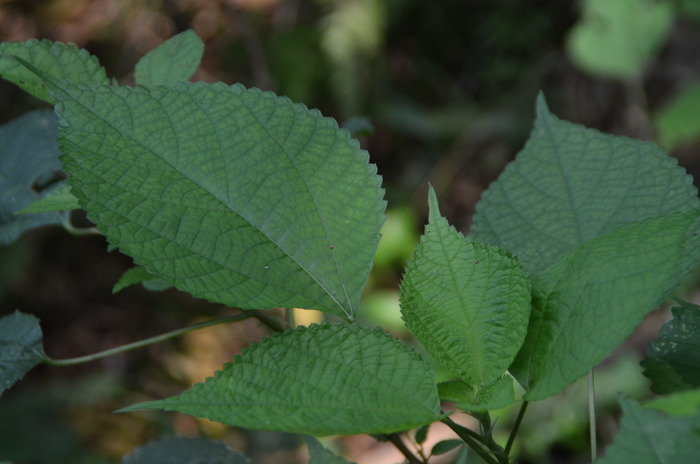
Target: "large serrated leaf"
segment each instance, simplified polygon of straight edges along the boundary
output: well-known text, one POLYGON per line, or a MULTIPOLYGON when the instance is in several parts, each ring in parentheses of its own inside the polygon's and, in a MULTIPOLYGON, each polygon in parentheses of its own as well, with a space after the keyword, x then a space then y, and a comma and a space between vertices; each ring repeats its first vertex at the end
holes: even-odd
POLYGON ((46 80, 28 69, 13 57, 18 57, 29 63, 48 76, 55 78, 64 78, 76 84, 105 84, 109 82, 104 69, 94 56, 72 44, 33 39, 25 42, 0 42, 0 77, 12 82, 34 96, 49 103, 56 102, 50 95, 46 80))
POLYGON ((211 378, 174 397, 134 405, 123 410, 162 409, 186 413, 231 425, 254 429, 293 432, 319 436, 324 435, 367 433, 391 433, 416 427, 440 419, 439 397, 429 366, 414 352, 388 334, 355 326, 323 324, 289 331, 253 345, 211 378))
POLYGON ((298 307, 318 309, 353 319, 371 266, 385 207, 375 166, 368 163, 368 154, 331 119, 274 94, 240 86, 181 83, 171 88, 76 87, 54 80, 57 89, 60 145, 71 188, 90 218, 110 241, 153 275, 197 296, 241 308, 298 307))
POLYGON ((692 179, 678 163, 652 143, 606 134, 558 119, 547 108, 544 98, 541 94, 537 101, 537 119, 529 140, 514 162, 510 163, 497 181, 491 184, 478 204, 471 231, 472 238, 502 247, 515 253, 529 272, 536 273, 550 266, 569 252, 596 237, 631 223, 699 208, 700 204, 692 179))
POLYGON ((230 449, 227 444, 221 441, 203 438, 194 438, 178 436, 172 436, 158 439, 136 449, 122 460, 122 464, 247 464, 251 462, 243 455, 230 449))
POLYGON ((529 390, 524 399, 537 400, 557 393, 596 365, 623 341, 648 312, 656 308, 692 271, 700 254, 700 245, 698 241, 700 211, 690 211, 683 214, 651 219, 624 227, 594 239, 569 254, 552 266, 533 278, 533 306, 527 338, 510 371, 529 390))
POLYGON ((46 357, 43 350, 43 338, 39 322, 34 316, 17 311, 0 319, 0 395, 46 357))
POLYGON ((401 287, 401 301, 402 313, 407 326, 437 361, 449 369, 462 380, 477 387, 489 385, 501 376, 512 362, 524 340, 530 312, 530 282, 521 264, 507 252, 466 238, 447 223, 446 219, 441 216, 434 191, 431 187, 429 194, 430 217, 423 236, 406 270, 401 287))
POLYGON ((659 332, 657 340, 652 342, 647 351, 647 359, 643 360, 641 364, 645 369, 644 373, 653 383, 651 388, 656 393, 663 394, 692 389, 700 387, 700 306, 680 301, 681 306, 672 308, 673 319, 664 325, 659 332))
POLYGON ((137 84, 148 86, 163 85, 168 86, 178 82, 187 81, 192 75, 200 63, 204 49, 204 45, 200 37, 193 30, 188 30, 172 37, 142 57, 136 65, 134 77, 137 84))
POLYGON ((17 215, 16 213, 44 196, 62 183, 61 164, 58 159, 59 153, 56 141, 56 119, 50 110, 38 110, 26 114, 15 120, 0 126, 0 191, 4 192, 0 200, 0 244, 7 244, 13 242, 25 231, 45 225, 60 224, 68 220, 67 214, 63 212, 47 212, 17 215))
POLYGON ((620 426, 620 431, 616 436, 613 444, 606 449, 604 457, 595 460, 595 464, 618 464, 623 463, 646 464, 687 464, 696 462, 700 453, 700 414, 688 417, 666 417, 655 411, 645 409, 633 400, 620 398, 623 414, 620 426))

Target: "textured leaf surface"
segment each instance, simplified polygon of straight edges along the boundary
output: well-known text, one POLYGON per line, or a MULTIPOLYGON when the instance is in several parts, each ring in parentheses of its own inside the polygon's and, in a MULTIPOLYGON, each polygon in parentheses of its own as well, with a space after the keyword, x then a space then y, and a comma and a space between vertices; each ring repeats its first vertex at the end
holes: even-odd
POLYGON ((12 82, 27 92, 40 99, 54 104, 54 99, 50 96, 46 81, 15 60, 13 56, 20 57, 47 75, 54 78, 64 78, 76 84, 108 84, 108 79, 104 70, 96 58, 83 49, 79 49, 75 45, 49 41, 33 39, 25 42, 0 42, 0 77, 12 82))
POLYGON ((431 187, 429 194, 430 213, 429 223, 411 260, 406 269, 400 292, 402 313, 407 326, 435 359, 464 381, 477 387, 490 384, 502 375, 512 362, 524 340, 530 311, 530 282, 521 264, 507 252, 466 238, 447 223, 440 214, 435 193, 431 187))
POLYGON ((595 464, 617 464, 624 463, 647 464, 685 464, 696 462, 700 452, 700 415, 688 417, 666 417, 655 411, 645 409, 633 400, 620 398, 623 414, 620 426, 620 431, 616 436, 613 444, 606 449, 604 457, 596 460, 595 464))
POLYGON ((135 79, 137 84, 148 86, 162 85, 166 86, 188 80, 199 66, 204 50, 204 45, 200 37, 193 30, 188 30, 172 37, 142 57, 136 65, 135 70, 135 79))
POLYGON ((538 400, 556 393, 584 374, 598 363, 623 341, 648 312, 656 308, 683 279, 687 277, 696 265, 700 250, 698 240, 700 211, 691 211, 684 214, 653 219, 624 227, 595 239, 574 251, 533 279, 533 306, 527 338, 510 372, 529 390, 524 399, 538 400))
POLYGON ((331 451, 322 446, 322 444, 315 438, 306 436, 306 442, 309 449, 310 457, 309 464, 354 464, 336 455, 331 451))
POLYGON ((62 157, 72 189, 91 219, 111 242, 153 275, 199 297, 241 308, 298 307, 323 310, 353 319, 376 250, 385 204, 375 166, 368 164, 368 154, 332 120, 287 99, 238 85, 180 83, 173 88, 71 87, 65 83, 58 108, 62 157))
POLYGON ((640 75, 646 62, 658 51, 671 27, 674 19, 674 10, 671 4, 663 1, 645 0, 588 0, 581 3, 583 9, 581 21, 572 29, 568 42, 568 49, 573 61, 585 70, 602 76, 626 79, 636 77, 640 75))
POLYGON ((21 379, 24 375, 46 357, 43 351, 43 338, 38 319, 31 315, 17 311, 0 319, 0 395, 17 381, 21 379))
POLYGON ((466 411, 475 412, 486 412, 506 407, 516 402, 513 379, 509 374, 504 374, 493 383, 478 390, 459 380, 446 382, 438 384, 438 389, 441 401, 448 401, 454 403, 459 408, 466 411))
POLYGON ((23 232, 41 226, 61 223, 67 220, 67 215, 62 212, 51 212, 16 215, 17 212, 41 198, 61 184, 61 164, 58 159, 59 153, 56 141, 56 119, 52 112, 47 110, 31 112, 0 127, 0 191, 4 192, 0 199, 0 244, 8 244, 17 239, 23 232))
POLYGON ((122 464, 247 464, 251 462, 243 455, 230 449, 226 443, 216 440, 201 438, 193 438, 176 436, 158 439, 138 448, 122 460, 122 464))
POLYGON ((663 394, 696 388, 700 388, 700 306, 681 301, 681 306, 672 308, 673 319, 664 325, 659 332, 658 338, 650 344, 647 354, 647 359, 643 360, 641 364, 645 369, 644 373, 652 382, 652 390, 656 393, 663 394))
POLYGON ((253 345, 211 378, 174 397, 135 405, 123 410, 162 409, 181 412, 239 427, 300 433, 319 436, 324 435, 367 433, 389 433, 409 429, 437 420, 440 414, 439 399, 429 366, 414 352, 385 333, 356 326, 323 324, 289 331, 253 345))
POLYGON ((681 213, 700 206, 691 177, 654 144, 606 134, 558 119, 550 113, 541 94, 537 102, 537 117, 534 129, 525 147, 495 182, 491 184, 479 203, 473 221, 471 235, 474 239, 502 247, 516 254, 529 272, 536 273, 553 264, 567 253, 598 236, 629 224, 660 216, 681 213))
POLYGON ((73 210, 80 208, 77 198, 73 196, 68 185, 61 181, 58 186, 28 206, 20 210, 15 214, 23 214, 73 210))

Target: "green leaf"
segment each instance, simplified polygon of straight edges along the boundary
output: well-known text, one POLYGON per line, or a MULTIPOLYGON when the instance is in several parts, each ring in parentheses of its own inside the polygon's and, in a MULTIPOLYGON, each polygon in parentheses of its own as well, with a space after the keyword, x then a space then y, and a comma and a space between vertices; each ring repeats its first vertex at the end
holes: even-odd
POLYGON ((525 147, 484 194, 478 204, 471 231, 471 238, 505 248, 516 254, 530 274, 540 272, 588 241, 626 225, 652 218, 680 213, 699 208, 700 204, 692 179, 678 163, 652 143, 606 134, 561 120, 549 112, 544 98, 541 94, 537 100, 537 116, 534 129, 525 147))
POLYGON ((440 416, 439 399, 429 366, 414 352, 397 340, 378 330, 369 330, 356 325, 324 324, 288 331, 251 346, 214 376, 175 397, 138 404, 121 410, 161 409, 186 413, 231 425, 254 429, 301 433, 318 436, 327 435, 364 433, 381 434, 405 430, 438 420, 440 416))
POLYGON ((700 106, 700 83, 696 83, 687 87, 670 102, 658 111, 654 113, 654 124, 660 145, 669 150, 673 150, 684 145, 700 140, 700 119, 696 117, 698 109, 700 106))
MULTIPOLYGON (((415 441, 417 444, 421 444, 425 442, 429 430, 430 424, 426 424, 415 431, 415 435, 414 437, 415 441)), ((439 389, 439 384, 438 387, 439 389)))
POLYGON ((466 382, 475 386, 489 385, 503 374, 512 362, 524 340, 530 311, 530 287, 529 280, 521 264, 507 252, 466 238, 452 227, 440 214, 435 193, 431 187, 429 194, 430 216, 425 232, 406 269, 400 292, 403 317, 408 327, 436 360, 466 382))
POLYGON ((604 457, 596 460, 595 464, 615 464, 624 463, 647 464, 686 464, 697 461, 698 453, 700 449, 700 415, 689 417, 666 417, 655 411, 645 409, 636 402, 630 399, 620 398, 623 414, 620 426, 620 431, 616 436, 613 444, 608 447, 604 457))
POLYGON ((243 455, 230 449, 227 444, 221 441, 203 438, 193 438, 178 436, 172 436, 158 439, 136 449, 122 460, 121 464, 247 464, 251 462, 243 455))
POLYGON ((188 30, 172 37, 142 57, 136 65, 135 70, 135 80, 137 84, 147 86, 163 85, 168 86, 178 82, 187 81, 199 66, 204 50, 204 45, 200 37, 193 30, 188 30))
POLYGON ((640 363, 645 369, 644 373, 652 382, 652 391, 661 394, 672 393, 678 391, 700 388, 700 306, 680 301, 681 306, 672 308, 673 319, 665 324, 659 332, 657 340, 652 342, 647 351, 647 358, 640 363))
POLYGON ((44 196, 14 214, 23 214, 73 210, 80 208, 76 197, 72 195, 68 184, 61 182, 56 188, 50 191, 44 196))
POLYGON ((670 2, 651 0, 588 0, 580 3, 583 7, 581 19, 571 31, 567 44, 569 54, 574 62, 583 69, 591 73, 603 76, 624 79, 640 77, 644 66, 660 48, 666 38, 674 20, 674 8, 670 2))
POLYGON ((354 464, 336 455, 332 452, 324 447, 322 445, 316 438, 307 436, 306 438, 306 442, 309 449, 310 457, 309 464, 354 464))
POLYGON ((454 403, 460 409, 471 412, 487 412, 503 408, 513 404, 516 402, 513 379, 509 374, 505 374, 492 383, 483 387, 478 390, 460 380, 456 380, 445 382, 438 384, 438 390, 441 401, 450 402, 454 403))
POLYGON ((27 372, 46 358, 43 349, 42 342, 43 338, 38 319, 31 315, 17 311, 0 319, 0 395, 17 381, 21 379, 27 372))
POLYGON ((644 404, 644 408, 657 410, 673 416, 684 416, 697 415, 700 411, 700 389, 689 390, 672 394, 667 396, 660 397, 644 404))
POLYGON ((282 97, 237 85, 180 83, 172 88, 76 87, 55 82, 65 88, 57 93, 62 157, 73 193, 113 246, 117 246, 151 274, 199 297, 241 308, 297 307, 327 311, 349 319, 354 318, 376 249, 385 206, 376 167, 368 163, 368 154, 331 119, 282 97))
POLYGON ((114 286, 111 292, 116 293, 129 286, 140 283, 149 290, 154 291, 161 291, 173 286, 159 279, 153 277, 148 271, 141 267, 137 266, 126 271, 114 286))
POLYGON ((439 442, 434 445, 431 451, 431 455, 439 455, 444 454, 451 451, 459 446, 464 444, 464 442, 460 440, 456 439, 451 439, 445 440, 439 442))
POLYGON ((552 266, 533 278, 533 308, 526 340, 510 371, 528 391, 525 400, 538 400, 557 393, 597 364, 614 350, 642 320, 646 314, 657 307, 692 271, 700 254, 700 245, 698 241, 700 211, 692 211, 682 214, 652 219, 626 226, 592 240, 569 254, 552 266))
POLYGON ((57 132, 53 112, 46 110, 29 112, 23 116, 0 127, 0 144, 1 148, 0 165, 0 191, 4 192, 0 199, 0 244, 8 244, 14 241, 24 232, 40 226, 60 224, 69 218, 65 212, 51 212, 32 214, 16 215, 17 212, 53 191, 57 186, 62 184, 61 164, 58 159, 59 153, 56 141, 57 132))
POLYGON ((64 78, 75 84, 108 84, 108 79, 104 70, 96 58, 83 49, 79 49, 75 45, 45 40, 39 41, 34 39, 24 42, 0 42, 0 77, 12 82, 30 94, 49 103, 56 102, 50 95, 46 80, 28 69, 12 57, 19 57, 28 62, 48 76, 59 79, 64 78))

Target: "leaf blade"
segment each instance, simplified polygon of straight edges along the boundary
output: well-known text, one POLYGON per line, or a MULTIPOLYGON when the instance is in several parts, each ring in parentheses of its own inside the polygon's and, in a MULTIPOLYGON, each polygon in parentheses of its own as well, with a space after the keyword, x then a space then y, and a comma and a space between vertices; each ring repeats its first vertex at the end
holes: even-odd
POLYGON ((134 76, 137 84, 147 86, 162 85, 166 86, 188 80, 198 67, 204 52, 204 45, 200 37, 193 30, 187 30, 170 38, 142 57, 135 66, 134 76))
POLYGON ((0 318, 0 395, 40 362, 46 358, 43 349, 43 337, 38 319, 31 315, 16 311, 11 314, 0 318))

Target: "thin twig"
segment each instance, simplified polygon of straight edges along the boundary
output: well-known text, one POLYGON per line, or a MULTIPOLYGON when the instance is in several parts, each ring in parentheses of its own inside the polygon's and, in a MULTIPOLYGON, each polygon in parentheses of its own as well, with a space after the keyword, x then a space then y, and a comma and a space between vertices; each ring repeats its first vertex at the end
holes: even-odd
POLYGON ((597 441, 596 424, 595 401, 594 369, 591 369, 588 374, 588 395, 589 417, 590 424, 589 427, 590 438, 591 456, 591 462, 595 461, 597 456, 597 441))
POLYGON ((482 458, 482 460, 488 464, 501 464, 494 458, 495 457, 483 448, 489 446, 483 441, 483 437, 471 430, 456 423, 448 417, 442 420, 442 422, 449 426, 466 444, 482 458))
POLYGON ((424 464, 426 461, 422 461, 411 452, 406 446, 401 439, 399 434, 394 433, 392 434, 385 435, 386 439, 392 443, 407 459, 410 464, 424 464))
POLYGON ((509 456, 516 436, 527 408, 529 402, 524 401, 521 407, 507 442, 505 449, 505 455, 507 459, 509 456))
POLYGON ((276 318, 268 316, 264 311, 258 310, 245 311, 253 317, 272 330, 280 333, 285 331, 286 327, 276 318))
POLYGON ((46 358, 41 361, 46 364, 58 366, 63 366, 79 364, 99 359, 167 340, 184 334, 189 332, 211 326, 226 323, 240 321, 254 316, 248 312, 238 315, 225 317, 211 320, 196 324, 142 340, 99 352, 84 356, 66 359, 58 359, 46 358))

